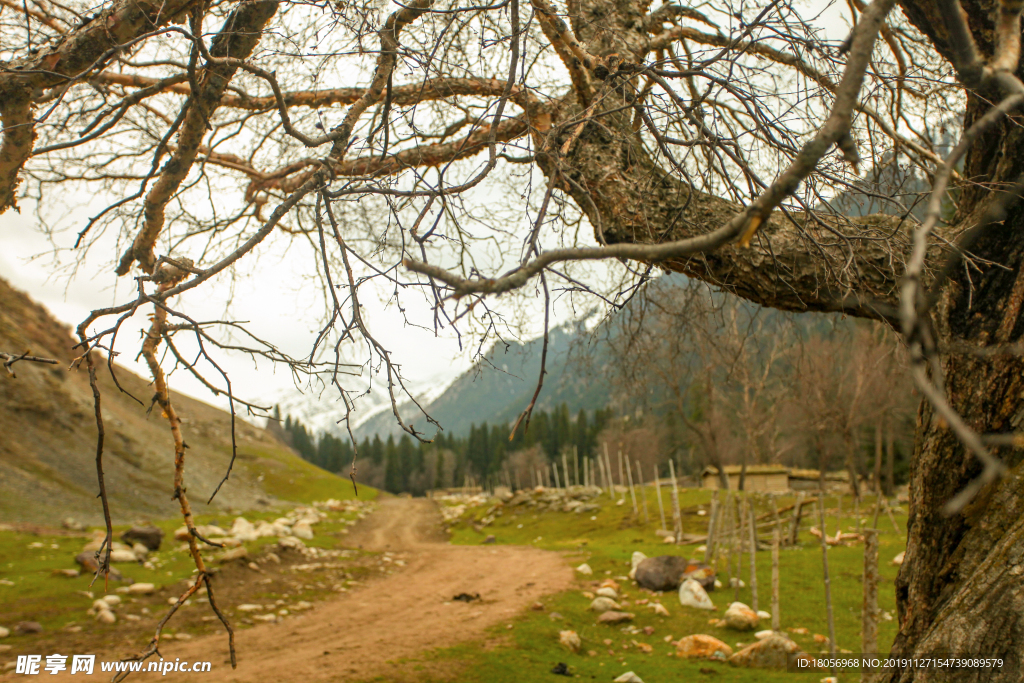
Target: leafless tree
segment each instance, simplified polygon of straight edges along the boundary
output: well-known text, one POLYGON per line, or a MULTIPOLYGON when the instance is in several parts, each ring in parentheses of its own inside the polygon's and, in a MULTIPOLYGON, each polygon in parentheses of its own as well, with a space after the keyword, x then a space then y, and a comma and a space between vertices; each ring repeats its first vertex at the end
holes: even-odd
MULTIPOLYGON (((1020 3, 1013 0, 900 0, 851 1, 854 29, 842 44, 825 41, 810 10, 787 0, 752 7, 727 1, 713 7, 641 2, 509 0, 483 5, 423 0, 387 7, 375 2, 108 0, 95 7, 76 0, 0 0, 0 210, 34 209, 48 230, 73 229, 81 252, 115 235, 120 249, 105 258, 113 270, 138 282, 122 303, 93 313, 78 326, 81 362, 94 376, 101 351, 112 360, 124 321, 140 312, 153 314, 142 348, 172 435, 179 484, 186 453, 166 382, 167 367, 180 365, 240 406, 217 355, 232 351, 264 355, 337 389, 349 410, 356 393, 344 375, 344 349, 357 346, 391 393, 395 417, 408 434, 429 439, 398 406, 404 379, 358 303, 372 279, 401 297, 422 296, 435 308, 434 324, 498 335, 507 321, 489 296, 537 294, 547 311, 551 296, 588 291, 616 306, 655 268, 680 271, 763 305, 798 311, 841 311, 900 327, 910 351, 912 374, 923 395, 914 463, 908 551, 898 581, 900 628, 894 651, 907 656, 937 651, 998 655, 1006 664, 979 680, 1020 680, 1023 612, 1017 576, 1024 550, 1019 478, 1001 476, 1020 461, 1022 256, 1020 82, 1020 3), (258 253, 288 240, 305 248, 322 284, 326 323, 308 358, 290 358, 268 341, 248 338, 241 322, 196 320, 174 305, 180 295, 256 266, 258 253), (900 168, 931 186, 924 223, 914 220, 912 192, 882 182, 870 162, 900 168), (885 204, 886 215, 848 216, 828 209, 837 195, 851 191, 885 204), (106 201, 84 225, 65 225, 52 197, 106 201), (965 131, 951 154, 942 159, 941 127, 965 131)), ((102 492, 102 414, 96 389, 97 467, 102 492)), ((199 571, 193 591, 206 577, 196 532, 189 543, 199 571)), ((930 669, 929 680, 954 680, 956 672, 930 669)), ((909 667, 889 677, 909 681, 920 673, 909 667)), ((190 510, 181 487, 179 499, 187 524, 190 510)))

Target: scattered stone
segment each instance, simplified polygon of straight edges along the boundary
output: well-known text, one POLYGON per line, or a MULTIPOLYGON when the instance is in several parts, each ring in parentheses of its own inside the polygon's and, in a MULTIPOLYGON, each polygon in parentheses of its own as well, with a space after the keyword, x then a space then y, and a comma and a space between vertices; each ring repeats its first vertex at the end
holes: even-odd
POLYGON ((548 616, 549 620, 554 621, 556 621, 564 619, 563 615, 562 615, 558 612, 551 612, 548 616))
POLYGON ((807 635, 811 632, 805 627, 791 627, 787 629, 790 633, 801 635, 807 635))
POLYGON ((747 586, 743 580, 736 577, 730 577, 729 584, 730 588, 737 588, 735 587, 743 588, 747 586))
POLYGON ((713 618, 708 621, 708 624, 714 627, 719 628, 725 628, 725 619, 713 618))
POLYGON ((71 517, 66 517, 62 522, 62 527, 69 530, 76 531, 83 531, 86 527, 75 519, 71 517))
MULTIPOLYGON (((617 591, 620 589, 619 583, 613 579, 609 578, 603 580, 600 584, 600 588, 608 587, 612 588, 617 591)), ((605 573, 610 574, 610 571, 605 573)))
POLYGON ((736 630, 752 630, 757 627, 759 620, 758 614, 743 603, 735 602, 729 606, 724 615, 726 627, 736 630))
MULTIPOLYGON (((133 546, 137 544, 141 544, 149 551, 155 551, 159 549, 164 535, 162 530, 154 526, 137 526, 131 528, 122 534, 121 538, 124 543, 133 546)), ((187 538, 187 529, 186 531, 186 540, 187 538)))
POLYGON ((650 606, 653 610, 655 614, 660 616, 669 617, 670 614, 666 608, 660 603, 652 603, 650 606))
POLYGON ((123 601, 119 595, 105 595, 101 600, 107 605, 111 607, 118 605, 123 601))
POLYGON ((829 638, 821 634, 814 634, 813 637, 814 642, 820 644, 828 644, 829 638))
POLYGON ((306 546, 303 541, 293 536, 285 536, 287 537, 280 538, 277 545, 283 550, 300 550, 306 546))
POLYGON ((75 578, 80 576, 80 571, 76 569, 57 569, 53 571, 53 576, 61 576, 67 578, 75 578))
POLYGON ((700 583, 704 591, 713 590, 715 583, 715 575, 714 570, 702 563, 695 560, 689 560, 681 556, 664 555, 652 558, 646 558, 637 566, 635 576, 637 582, 641 587, 656 591, 663 591, 676 590, 685 579, 693 579, 700 583))
POLYGON ((898 567, 902 565, 905 555, 905 551, 901 552, 893 558, 892 563, 893 565, 898 567))
POLYGON ((552 674, 565 676, 572 677, 572 674, 569 669, 567 664, 563 662, 558 662, 551 670, 552 674))
POLYGON ((671 536, 672 532, 663 529, 659 529, 655 531, 655 535, 659 537, 664 537, 671 536))
POLYGON ((799 649, 798 645, 791 640, 781 635, 776 634, 770 637, 752 644, 731 656, 728 661, 732 665, 746 668, 773 669, 788 671, 795 671, 804 670, 809 667, 800 667, 798 662, 802 660, 809 663, 813 667, 814 661, 799 649))
POLYGON ((20 635, 35 634, 41 633, 43 630, 42 626, 37 622, 31 621, 22 621, 17 624, 14 629, 15 633, 20 635))
POLYGON ((770 630, 765 630, 759 631, 754 634, 755 638, 759 640, 762 640, 775 634, 775 632, 769 629, 770 630))
POLYGON ((0 639, 8 637, 10 634, 10 630, 4 627, 0 627, 0 639))
POLYGON ((181 542, 183 541, 187 541, 190 535, 189 529, 185 526, 183 526, 178 528, 174 531, 173 536, 174 540, 181 542))
POLYGON ((630 671, 625 673, 614 679, 613 683, 643 683, 642 679, 632 671, 630 671))
POLYGON ((10 645, 0 645, 0 653, 2 653, 10 651, 14 647, 10 645))
POLYGON ((610 610, 619 610, 620 606, 618 603, 610 598, 601 596, 594 599, 591 603, 590 610, 600 613, 606 612, 610 610))
POLYGON ((132 550, 113 549, 110 554, 110 563, 136 563, 139 559, 132 550))
POLYGON ((644 653, 649 654, 653 653, 653 647, 647 643, 639 642, 634 640, 633 643, 638 650, 639 651, 644 653))
POLYGON ((763 620, 770 620, 772 617, 771 613, 763 610, 758 610, 757 613, 758 617, 763 620))
POLYGON ((268 552, 265 556, 265 559, 279 564, 281 562, 280 558, 277 554, 272 552, 268 552))
POLYGON ((629 579, 633 580, 639 564, 648 558, 645 554, 639 551, 633 551, 631 558, 631 569, 628 575, 629 579))
POLYGON ((99 610, 96 614, 95 619, 97 622, 105 624, 113 624, 117 622, 116 615, 112 611, 108 610, 99 610))
POLYGON ((675 544, 676 539, 674 538, 676 537, 669 535, 671 536, 668 536, 664 537, 663 542, 665 544, 675 544))
POLYGON ((467 603, 481 600, 481 597, 479 593, 470 594, 464 592, 453 596, 452 601, 462 601, 467 603))
POLYGON ((544 607, 543 603, 539 602, 536 602, 531 605, 531 609, 535 611, 543 611, 544 607))
POLYGON ((247 549, 243 546, 239 546, 228 550, 219 557, 219 562, 224 563, 245 558, 247 557, 248 553, 247 549))
POLYGON ((687 579, 681 585, 679 589, 679 598, 681 605, 700 609, 711 610, 715 610, 716 608, 699 582, 692 579, 687 579))
POLYGON ((496 537, 493 535, 489 535, 484 539, 483 544, 492 544, 496 543, 496 537))
POLYGON ((276 614, 265 614, 263 615, 255 615, 251 618, 255 621, 266 622, 264 623, 276 622, 279 618, 276 614))
POLYGON ((592 575, 593 571, 591 567, 586 562, 576 568, 576 571, 584 575, 592 575))
POLYGON ((573 630, 564 630, 559 632, 559 643, 574 653, 576 653, 580 650, 582 643, 580 636, 573 630))
POLYGON ((714 585, 715 589, 719 589, 723 588, 723 583, 719 580, 717 579, 714 581, 714 585))
POLYGON ((713 659, 724 661, 733 655, 733 649, 720 640, 709 635, 701 634, 694 634, 680 639, 676 646, 676 656, 692 659, 713 659))
POLYGON ((303 539, 310 540, 315 536, 309 522, 301 521, 293 525, 291 530, 293 536, 303 539))
POLYGON ((236 607, 237 611, 247 612, 260 611, 264 611, 264 606, 257 604, 241 604, 236 607))
POLYGON ((633 613, 610 610, 601 614, 598 618, 598 623, 611 624, 617 624, 631 621, 636 617, 633 613))
POLYGON ((256 562, 249 562, 247 566, 252 570, 258 572, 258 573, 262 573, 262 571, 259 566, 256 562))
POLYGON ((838 678, 836 677, 829 676, 821 679, 820 678, 820 683, 838 683, 838 678))
POLYGON ((133 594, 148 595, 154 592, 156 588, 154 584, 140 582, 138 583, 134 583, 127 587, 127 592, 133 594))
POLYGON ((609 598, 613 600, 617 600, 619 596, 615 589, 608 587, 604 587, 597 590, 596 594, 597 596, 609 598))

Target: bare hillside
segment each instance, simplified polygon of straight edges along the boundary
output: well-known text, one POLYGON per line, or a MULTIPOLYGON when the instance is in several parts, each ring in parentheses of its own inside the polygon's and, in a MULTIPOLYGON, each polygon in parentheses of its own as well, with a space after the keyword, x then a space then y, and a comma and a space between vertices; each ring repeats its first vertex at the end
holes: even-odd
MULTIPOLYGON (((96 425, 86 370, 69 371, 73 343, 70 330, 52 318, 46 310, 0 278, 0 351, 58 358, 61 365, 16 364, 17 379, 4 372, 0 378, 0 521, 55 523, 69 516, 89 525, 102 521, 95 466, 96 425)), ((105 369, 100 373, 106 437, 104 468, 115 523, 127 523, 146 517, 167 517, 177 514, 177 503, 171 500, 173 449, 166 422, 126 395, 118 392, 105 369)), ((231 478, 210 507, 245 509, 271 506, 279 499, 297 500, 345 496, 352 489, 343 480, 306 463, 266 431, 238 421, 239 458, 231 478)), ((227 413, 190 398, 173 394, 188 442, 186 481, 195 512, 208 511, 205 501, 223 475, 230 459, 230 419, 227 413)), ((120 367, 117 377, 126 390, 147 404, 153 392, 146 381, 120 367)))

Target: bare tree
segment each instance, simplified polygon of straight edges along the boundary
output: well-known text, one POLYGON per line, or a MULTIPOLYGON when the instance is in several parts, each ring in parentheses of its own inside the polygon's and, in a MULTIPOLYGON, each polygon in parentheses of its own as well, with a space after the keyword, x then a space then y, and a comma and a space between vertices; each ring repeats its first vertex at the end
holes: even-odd
MULTIPOLYGON (((93 313, 78 327, 81 361, 94 376, 101 351, 112 359, 124 321, 141 311, 153 315, 143 343, 181 472, 185 457, 163 366, 182 366, 239 406, 217 355, 235 351, 263 355, 337 390, 348 412, 357 391, 344 375, 343 351, 362 348, 364 370, 378 370, 400 426, 413 437, 430 438, 397 403, 404 386, 400 370, 359 304, 371 279, 402 297, 421 296, 434 308, 434 326, 462 325, 493 336, 506 324, 488 295, 537 293, 548 315, 551 295, 589 291, 616 306, 656 267, 685 273, 766 306, 797 311, 839 311, 900 326, 910 352, 912 377, 924 396, 917 435, 907 556, 898 580, 900 630, 894 650, 906 656, 942 651, 1001 656, 1004 668, 977 675, 985 680, 1020 680, 1024 627, 1016 574, 1024 543, 1018 528, 1024 507, 1018 478, 1001 476, 1020 460, 1022 285, 1024 161, 1016 111, 1024 101, 1020 72, 1020 3, 1013 0, 911 0, 850 3, 852 33, 841 44, 825 41, 808 10, 794 2, 705 6, 572 0, 563 9, 543 0, 475 5, 419 0, 387 9, 376 2, 109 0, 95 7, 76 0, 3 1, 0 17, 0 209, 32 208, 49 231, 74 230, 80 252, 116 236, 118 250, 105 255, 111 269, 138 282, 120 304, 93 313), (307 358, 290 358, 268 341, 248 338, 240 322, 196 320, 174 305, 180 295, 224 279, 235 269, 255 270, 258 252, 290 241, 305 248, 323 286, 324 326, 307 358), (915 198, 902 183, 882 183, 865 158, 932 187, 922 224, 911 213, 915 198), (888 215, 850 216, 830 209, 837 195, 853 192, 883 204, 888 215), (53 195, 105 202, 84 225, 68 225, 66 206, 52 212, 53 195), (942 159, 943 126, 965 131, 956 147, 942 159)), ((97 472, 102 486, 103 427, 97 388, 97 472)), ((194 529, 190 544, 202 582, 206 578, 194 529)), ((956 672, 929 670, 929 680, 954 680, 956 672)), ((904 668, 889 677, 909 681, 919 673, 904 668)))

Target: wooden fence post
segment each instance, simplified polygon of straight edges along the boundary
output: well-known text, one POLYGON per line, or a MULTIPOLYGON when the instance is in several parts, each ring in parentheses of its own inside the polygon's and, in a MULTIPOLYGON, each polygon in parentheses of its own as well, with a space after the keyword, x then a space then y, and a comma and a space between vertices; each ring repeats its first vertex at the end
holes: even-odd
POLYGON ((777 524, 773 531, 772 556, 771 593, 771 627, 774 632, 779 632, 781 628, 781 620, 779 610, 779 593, 780 589, 779 576, 779 555, 781 531, 777 524))
POLYGON ((578 448, 574 444, 573 449, 574 473, 574 485, 579 486, 580 484, 580 473, 579 469, 578 448))
POLYGON ((789 544, 793 546, 797 545, 799 528, 803 504, 804 494, 802 491, 797 493, 797 499, 794 507, 789 536, 789 544))
POLYGON ((681 525, 681 515, 678 497, 678 489, 676 475, 674 467, 674 460, 669 458, 670 471, 670 475, 672 479, 672 492, 671 496, 673 512, 673 530, 674 540, 676 544, 680 543, 682 534, 681 525))
POLYGON ((733 602, 739 601, 740 585, 741 580, 740 575, 742 563, 743 547, 743 532, 745 525, 745 510, 740 501, 740 495, 738 491, 734 499, 735 507, 735 526, 733 530, 733 543, 735 547, 735 567, 732 574, 736 581, 733 602))
POLYGON ((639 510, 638 508, 632 472, 628 455, 625 455, 625 468, 627 476, 627 481, 632 503, 634 517, 639 516, 639 510))
POLYGON ((752 594, 751 603, 751 607, 756 613, 759 609, 758 600, 756 565, 757 537, 756 533, 755 508, 752 499, 747 497, 747 505, 749 526, 750 546, 750 586, 752 594))
POLYGON ((569 470, 567 464, 567 458, 564 449, 561 454, 562 465, 563 483, 563 488, 568 492, 569 484, 569 470))
POLYGON ((878 607, 877 603, 878 575, 878 529, 865 529, 863 590, 864 594, 862 612, 862 644, 861 679, 862 683, 867 683, 871 677, 873 669, 867 664, 869 654, 877 652, 877 623, 878 607))
POLYGON ((649 521, 649 514, 646 493, 646 486, 644 482, 641 465, 638 459, 633 462, 636 466, 639 484, 645 523, 649 521))
POLYGON ((715 558, 716 530, 717 517, 719 508, 718 499, 718 490, 716 489, 713 494, 709 516, 708 531, 705 546, 705 564, 711 566, 715 558))
POLYGON ((656 466, 655 471, 655 482, 661 525, 662 531, 666 530, 666 525, 662 494, 659 474, 656 466))
MULTIPOLYGON (((819 498, 819 517, 822 530, 821 539, 821 544, 823 555, 824 588, 829 636, 829 654, 833 661, 836 656, 837 648, 835 640, 835 630, 828 563, 828 549, 827 536, 825 532, 825 512, 824 491, 819 498)), ((829 669, 832 676, 836 676, 836 668, 833 662, 829 669)))

